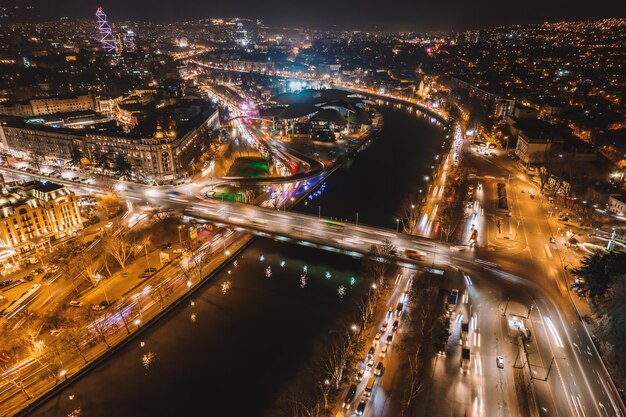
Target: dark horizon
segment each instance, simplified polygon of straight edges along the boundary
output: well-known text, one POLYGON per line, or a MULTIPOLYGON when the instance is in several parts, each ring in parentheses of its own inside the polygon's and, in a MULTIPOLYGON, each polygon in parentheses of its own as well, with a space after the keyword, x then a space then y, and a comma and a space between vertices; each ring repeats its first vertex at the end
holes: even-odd
MULTIPOLYGON (((226 3, 215 4, 205 1, 179 0, 175 2, 138 0, 131 2, 117 0, 87 2, 79 0, 59 1, 52 3, 47 0, 32 0, 27 4, 35 6, 45 19, 54 19, 64 16, 75 18, 90 18, 99 5, 103 6, 111 21, 138 20, 161 22, 171 22, 216 17, 236 17, 260 19, 270 27, 302 27, 327 30, 379 30, 392 32, 409 31, 449 31, 478 29, 519 24, 534 24, 546 21, 553 22, 587 20, 626 16, 626 3, 616 4, 608 0, 598 0, 590 10, 587 2, 547 2, 539 0, 530 0, 521 7, 514 4, 504 3, 495 6, 487 0, 479 0, 471 3, 461 0, 454 0, 426 5, 409 0, 397 0, 395 6, 371 0, 338 2, 325 0, 303 4, 284 0, 275 0, 270 7, 257 1, 245 0, 236 4, 226 3)), ((15 2, 0 1, 0 5, 11 5, 15 2)))

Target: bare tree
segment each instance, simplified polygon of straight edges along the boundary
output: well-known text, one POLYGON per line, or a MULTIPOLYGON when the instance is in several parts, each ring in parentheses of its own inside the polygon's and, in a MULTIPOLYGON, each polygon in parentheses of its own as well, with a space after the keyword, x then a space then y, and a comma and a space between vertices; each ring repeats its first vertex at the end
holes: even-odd
POLYGON ((102 238, 102 242, 105 253, 111 256, 119 265, 123 269, 125 269, 125 264, 133 252, 134 244, 129 235, 128 230, 124 227, 117 227, 115 228, 111 228, 102 238))
POLYGON ((66 320, 65 319, 61 328, 61 338, 65 345, 72 349, 81 356, 86 365, 88 361, 84 354, 83 349, 84 344, 87 339, 87 330, 85 326, 86 324, 82 317, 78 316, 66 320))
POLYGON ((402 406, 402 416, 410 415, 414 401, 422 391, 424 386, 421 380, 421 372, 423 368, 423 363, 418 347, 418 351, 415 356, 409 357, 409 384, 405 387, 402 406))
POLYGON ((445 241, 449 242, 454 235, 460 223, 463 216, 462 211, 462 205, 455 201, 444 200, 438 214, 439 226, 443 235, 445 236, 445 241))
POLYGON ((322 360, 322 368, 324 372, 330 376, 335 387, 338 390, 345 368, 347 360, 347 344, 340 340, 333 340, 328 344, 322 360))
POLYGON ((418 196, 410 195, 406 197, 401 206, 400 212, 402 213, 398 216, 402 219, 403 232, 410 234, 414 234, 416 232, 419 219, 421 212, 421 208, 423 204, 422 199, 418 196))
POLYGON ((77 265, 79 271, 82 271, 82 274, 89 283, 94 287, 96 287, 98 283, 97 277, 99 272, 103 266, 102 257, 98 254, 93 253, 93 251, 85 251, 87 250, 77 253, 74 258, 77 265))
POLYGON ((62 277, 68 280, 78 295, 80 292, 78 288, 77 282, 80 277, 80 271, 76 256, 79 253, 83 250, 85 246, 73 240, 68 242, 58 249, 57 254, 59 261, 55 263, 59 268, 62 277))
POLYGON ((25 370, 21 367, 16 367, 10 364, 5 364, 3 363, 0 367, 0 373, 3 379, 21 391, 28 401, 33 397, 26 391, 25 379, 25 370))
POLYGON ((106 310, 99 315, 94 312, 92 308, 85 308, 84 311, 85 317, 89 323, 96 332, 99 337, 105 344, 109 349, 111 346, 108 341, 106 334, 110 326, 107 322, 110 315, 106 310))
POLYGON ((373 261, 371 264, 371 268, 375 279, 379 287, 382 287, 389 268, 391 264, 391 259, 398 257, 397 248, 386 238, 380 245, 371 245, 369 254, 373 261))

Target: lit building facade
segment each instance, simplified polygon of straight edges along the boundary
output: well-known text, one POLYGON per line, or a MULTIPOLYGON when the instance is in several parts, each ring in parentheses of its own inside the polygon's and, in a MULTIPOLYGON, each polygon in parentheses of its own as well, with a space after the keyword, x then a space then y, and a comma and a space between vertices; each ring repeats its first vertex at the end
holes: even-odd
POLYGON ((64 237, 73 234, 82 228, 82 222, 75 194, 64 186, 59 184, 34 181, 8 189, 3 187, 0 197, 0 245, 7 247, 13 247, 18 253, 31 251, 40 243, 64 237))
POLYGON ((172 181, 188 177, 193 174, 195 165, 214 137, 216 131, 220 126, 218 110, 214 110, 193 127, 185 131, 182 135, 177 133, 174 127, 168 126, 164 128, 159 125, 152 137, 139 137, 129 134, 108 133, 86 130, 52 128, 40 125, 29 125, 20 120, 6 118, 0 120, 0 147, 3 151, 17 155, 22 153, 26 156, 33 154, 43 155, 51 159, 70 160, 73 149, 79 149, 84 156, 92 161, 97 160, 97 155, 106 154, 114 158, 122 154, 130 164, 134 172, 148 179, 163 181, 172 181))

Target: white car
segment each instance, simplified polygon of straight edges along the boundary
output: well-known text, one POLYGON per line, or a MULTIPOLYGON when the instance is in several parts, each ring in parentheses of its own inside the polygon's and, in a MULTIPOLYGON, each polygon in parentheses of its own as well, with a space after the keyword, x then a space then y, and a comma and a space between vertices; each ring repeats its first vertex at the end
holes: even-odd
POLYGON ((496 359, 497 367, 501 369, 505 368, 504 367, 504 361, 502 356, 498 356, 496 359))
POLYGON ((177 254, 181 254, 185 252, 185 249, 179 248, 173 250, 173 253, 177 254))
POLYGON ((69 305, 73 307, 82 307, 82 302, 81 302, 77 300, 73 300, 69 302, 69 305))

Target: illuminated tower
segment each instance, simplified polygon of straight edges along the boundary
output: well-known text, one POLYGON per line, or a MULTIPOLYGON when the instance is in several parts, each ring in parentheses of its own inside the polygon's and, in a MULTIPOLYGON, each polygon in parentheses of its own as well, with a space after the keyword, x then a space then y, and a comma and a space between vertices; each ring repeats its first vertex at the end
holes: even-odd
POLYGON ((98 28, 100 36, 100 42, 104 51, 109 52, 116 52, 116 42, 115 38, 112 33, 111 29, 107 21, 106 15, 100 5, 97 10, 96 15, 98 22, 98 28))

